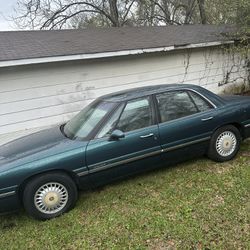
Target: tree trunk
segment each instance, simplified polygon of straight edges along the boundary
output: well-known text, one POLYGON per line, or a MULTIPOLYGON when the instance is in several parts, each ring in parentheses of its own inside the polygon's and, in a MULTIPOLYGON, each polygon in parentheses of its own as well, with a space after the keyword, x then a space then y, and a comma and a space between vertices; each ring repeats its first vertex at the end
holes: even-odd
POLYGON ((197 0, 198 2, 199 10, 201 19, 201 23, 203 24, 207 24, 207 20, 205 10, 205 0, 197 0))
POLYGON ((169 2, 164 0, 163 2, 162 0, 162 4, 164 11, 165 20, 166 24, 169 24, 170 22, 171 16, 170 18, 169 5, 168 7, 169 3, 169 2))
POLYGON ((189 0, 187 3, 186 14, 184 24, 189 24, 191 20, 193 14, 194 6, 196 1, 194 0, 189 0))
POLYGON ((120 26, 119 19, 119 15, 117 5, 117 0, 109 0, 110 14, 112 18, 113 22, 112 20, 112 26, 114 27, 118 27, 120 26))

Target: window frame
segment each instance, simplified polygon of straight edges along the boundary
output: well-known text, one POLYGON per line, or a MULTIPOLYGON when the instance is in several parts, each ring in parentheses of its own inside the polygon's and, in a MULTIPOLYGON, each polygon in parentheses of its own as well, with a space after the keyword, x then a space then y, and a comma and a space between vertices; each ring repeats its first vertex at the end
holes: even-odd
POLYGON ((189 90, 187 90, 189 96, 197 108, 197 111, 198 109, 199 113, 201 112, 205 112, 214 108, 214 104, 213 106, 212 103, 207 101, 207 99, 206 99, 200 95, 196 92, 189 90), (195 95, 196 95, 202 99, 200 100, 202 100, 206 103, 207 103, 208 106, 210 106, 210 109, 204 111, 200 111, 200 110, 195 101, 193 97, 190 93, 191 92, 195 95))
POLYGON ((114 113, 115 112, 122 106, 123 106, 120 113, 118 118, 115 124, 113 132, 116 128, 117 124, 118 123, 123 112, 126 106, 126 103, 124 102, 117 102, 118 106, 117 104, 116 107, 107 115, 98 128, 95 132, 95 133, 92 138, 93 139, 100 139, 109 137, 109 135, 104 136, 99 138, 96 137, 102 129, 106 126, 108 122, 111 118, 114 113))
POLYGON ((118 124, 123 113, 125 108, 126 108, 127 103, 138 99, 144 99, 148 98, 149 102, 149 106, 152 117, 152 124, 149 126, 133 130, 125 132, 124 133, 125 135, 129 133, 133 133, 134 131, 138 131, 158 124, 158 119, 156 114, 156 110, 157 110, 155 106, 154 99, 152 94, 148 94, 150 95, 146 95, 129 99, 129 100, 118 102, 118 104, 107 116, 102 122, 101 124, 92 136, 92 139, 99 140, 104 139, 109 137, 108 135, 100 138, 95 138, 96 136, 107 123, 108 121, 111 117, 114 111, 115 112, 122 104, 123 106, 123 107, 115 126, 114 125, 114 130, 117 129, 117 124, 118 124))
POLYGON ((146 127, 140 128, 133 130, 125 132, 123 131, 125 135, 129 133, 133 133, 134 131, 138 131, 143 129, 148 128, 152 126, 157 125, 156 111, 155 108, 154 104, 153 95, 149 94, 151 95, 146 95, 138 97, 137 97, 127 100, 124 102, 125 104, 122 111, 116 124, 115 129, 117 129, 117 124, 118 124, 123 113, 128 103, 136 100, 143 99, 148 99, 149 103, 149 108, 151 113, 152 123, 151 125, 146 127))
POLYGON ((163 124, 171 122, 180 120, 181 119, 186 119, 184 118, 195 116, 195 115, 204 113, 208 112, 217 108, 217 106, 207 98, 199 92, 192 89, 186 88, 182 88, 184 89, 177 89, 164 91, 156 93, 153 94, 153 99, 155 107, 155 110, 157 118, 157 123, 159 124, 163 124), (195 106, 198 111, 198 112, 193 114, 182 117, 176 119, 163 122, 161 121, 161 117, 160 110, 157 98, 157 95, 163 94, 169 92, 179 92, 177 91, 182 91, 186 92, 189 97, 191 101, 195 106), (200 111, 189 92, 192 92, 197 95, 211 107, 211 109, 203 111, 200 111))

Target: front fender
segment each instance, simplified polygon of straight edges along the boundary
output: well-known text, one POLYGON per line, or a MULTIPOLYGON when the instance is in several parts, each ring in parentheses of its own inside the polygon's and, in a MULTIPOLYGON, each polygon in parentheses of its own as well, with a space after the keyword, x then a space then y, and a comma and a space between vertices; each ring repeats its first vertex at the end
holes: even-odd
MULTIPOLYGON (((12 167, 4 166, 1 167, 0 178, 0 190, 15 186, 16 188, 20 185, 26 180, 30 178, 35 175, 50 171, 61 170, 74 174, 73 170, 82 167, 86 166, 85 159, 85 148, 79 148, 72 150, 55 155, 50 156, 42 159, 36 160, 20 165, 13 166, 12 162, 12 167)), ((87 171, 87 166, 86 169, 87 171)))

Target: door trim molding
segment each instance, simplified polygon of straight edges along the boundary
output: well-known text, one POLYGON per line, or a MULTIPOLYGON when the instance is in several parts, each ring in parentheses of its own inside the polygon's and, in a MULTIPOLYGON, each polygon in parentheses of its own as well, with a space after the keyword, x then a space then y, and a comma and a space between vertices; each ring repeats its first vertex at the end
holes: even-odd
MULTIPOLYGON (((115 166, 129 163, 135 161, 145 158, 153 156, 159 154, 163 152, 162 149, 161 149, 148 153, 140 155, 126 159, 111 163, 108 163, 108 161, 104 161, 99 163, 90 165, 88 166, 89 170, 78 173, 76 174, 79 176, 84 176, 84 175, 93 173, 101 171, 107 169, 115 167, 115 166)), ((128 154, 124 156, 127 157, 128 157, 132 154, 128 154)), ((81 169, 77 169, 73 171, 76 172, 77 172, 81 169)))
POLYGON ((0 194, 0 198, 8 197, 13 195, 17 192, 15 191, 11 191, 4 193, 0 194))
POLYGON ((211 137, 210 136, 208 137, 204 137, 206 138, 199 139, 192 141, 180 144, 175 146, 169 147, 164 148, 163 151, 163 152, 167 152, 175 150, 181 148, 191 145, 195 144, 209 140, 210 140, 211 137))
MULTIPOLYGON (((210 140, 211 137, 204 137, 206 138, 199 139, 184 143, 174 146, 158 150, 148 153, 122 160, 113 163, 109 163, 106 161, 104 161, 100 163, 89 165, 89 168, 93 168, 93 169, 82 171, 84 172, 77 173, 78 171, 83 169, 84 168, 80 168, 73 171, 76 172, 79 177, 89 174, 112 168, 119 165, 125 164, 142 159, 164 153, 168 152, 185 147, 191 145, 210 140)), ((132 154, 128 154, 124 156, 130 157, 128 156, 132 154)))

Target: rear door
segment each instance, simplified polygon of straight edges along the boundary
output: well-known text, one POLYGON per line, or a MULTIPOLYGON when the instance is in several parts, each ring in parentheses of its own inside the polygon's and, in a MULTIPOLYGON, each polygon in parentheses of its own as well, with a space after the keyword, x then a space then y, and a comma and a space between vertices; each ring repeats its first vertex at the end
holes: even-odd
POLYGON ((162 159, 177 162, 192 157, 195 155, 203 154, 206 150, 213 131, 216 127, 218 123, 217 111, 214 105, 196 92, 185 90, 180 90, 176 91, 170 91, 156 95, 156 101, 159 112, 159 132, 161 140, 161 145, 163 150, 162 159))
POLYGON ((127 102, 124 107, 120 106, 113 114, 102 129, 99 132, 93 140, 91 140, 87 147, 86 159, 90 174, 91 179, 95 185, 100 185, 115 179, 129 175, 152 168, 156 167, 160 161, 161 146, 160 147, 158 126, 155 121, 154 116, 154 109, 152 103, 152 96, 135 99, 127 102), (125 133, 125 137, 115 141, 110 139, 109 135, 114 129, 118 129, 125 133))

